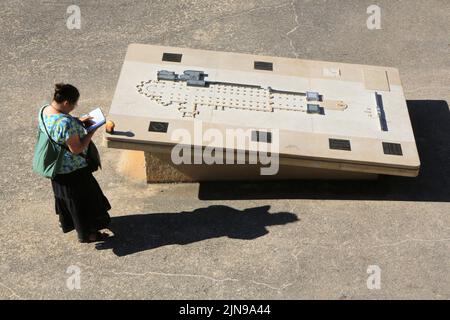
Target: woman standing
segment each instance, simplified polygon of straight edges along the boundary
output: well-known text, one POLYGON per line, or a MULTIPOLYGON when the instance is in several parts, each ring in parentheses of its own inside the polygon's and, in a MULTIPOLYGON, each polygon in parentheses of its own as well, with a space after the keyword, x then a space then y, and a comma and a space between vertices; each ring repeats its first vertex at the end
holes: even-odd
MULTIPOLYGON (((103 193, 92 173, 85 158, 90 141, 97 129, 87 132, 84 126, 89 122, 89 118, 78 119, 69 115, 75 108, 80 95, 78 89, 69 84, 56 84, 53 100, 50 105, 45 106, 43 110, 43 122, 39 122, 39 126, 45 125, 51 138, 59 144, 66 146, 64 153, 62 164, 55 176, 51 181, 55 199, 55 210, 59 217, 60 225, 64 233, 76 230, 80 242, 94 242, 104 240, 110 235, 99 231, 109 225, 110 217, 107 211, 111 209, 110 203, 103 193)), ((41 131, 46 129, 40 127, 41 131)))

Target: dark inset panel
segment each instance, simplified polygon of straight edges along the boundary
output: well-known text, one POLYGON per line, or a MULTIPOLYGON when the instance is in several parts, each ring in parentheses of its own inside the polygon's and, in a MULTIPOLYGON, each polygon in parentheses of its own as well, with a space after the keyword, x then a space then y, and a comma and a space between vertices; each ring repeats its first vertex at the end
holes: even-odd
POLYGON ((149 125, 149 127, 148 131, 153 132, 157 132, 166 133, 168 129, 168 122, 165 122, 151 121, 149 125))
POLYGON ((252 131, 251 140, 256 142, 260 142, 271 143, 272 139, 271 138, 271 132, 256 131, 252 131))
POLYGON ((402 151, 401 144, 396 143, 392 143, 382 142, 384 154, 393 155, 397 155, 401 156, 403 155, 402 151))
POLYGON ((307 113, 310 114, 316 114, 325 115, 325 113, 324 108, 317 104, 307 104, 307 113))
POLYGON ((388 128, 386 116, 383 103, 382 95, 377 93, 375 93, 376 97, 377 108, 378 118, 379 116, 380 126, 382 131, 388 131, 388 128))
POLYGON ((351 145, 349 140, 339 139, 331 139, 330 137, 329 142, 329 148, 331 149, 338 150, 351 151, 351 145))
POLYGON ((182 54, 170 53, 163 53, 162 61, 179 62, 181 62, 182 56, 182 54))
POLYGON ((273 71, 273 63, 269 62, 255 61, 254 64, 254 69, 259 70, 273 71))

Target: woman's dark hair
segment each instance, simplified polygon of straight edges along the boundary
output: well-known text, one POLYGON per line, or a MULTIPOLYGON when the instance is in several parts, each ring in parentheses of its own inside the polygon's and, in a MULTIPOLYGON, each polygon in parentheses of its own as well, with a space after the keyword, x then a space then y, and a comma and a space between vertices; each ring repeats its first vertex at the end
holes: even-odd
POLYGON ((78 100, 80 95, 78 89, 70 84, 58 83, 59 84, 55 84, 55 90, 53 99, 58 103, 63 103, 61 102, 67 101, 72 104, 75 104, 78 100))

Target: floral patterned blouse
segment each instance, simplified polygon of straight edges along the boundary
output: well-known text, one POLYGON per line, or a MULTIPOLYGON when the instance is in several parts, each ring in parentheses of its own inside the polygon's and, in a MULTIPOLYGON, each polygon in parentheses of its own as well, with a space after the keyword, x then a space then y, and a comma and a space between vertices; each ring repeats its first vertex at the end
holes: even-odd
MULTIPOLYGON (((57 114, 45 115, 43 112, 43 118, 50 137, 59 144, 64 144, 72 135, 77 134, 82 138, 87 134, 85 128, 81 125, 77 119, 68 114, 57 114)), ((86 161, 82 156, 74 154, 65 148, 62 164, 56 174, 66 174, 87 166, 88 165, 86 161)), ((43 122, 39 121, 39 129, 45 133, 45 128, 41 127, 43 122)), ((83 152, 85 156, 87 152, 87 147, 83 152)), ((61 148, 59 145, 57 148, 61 148)))

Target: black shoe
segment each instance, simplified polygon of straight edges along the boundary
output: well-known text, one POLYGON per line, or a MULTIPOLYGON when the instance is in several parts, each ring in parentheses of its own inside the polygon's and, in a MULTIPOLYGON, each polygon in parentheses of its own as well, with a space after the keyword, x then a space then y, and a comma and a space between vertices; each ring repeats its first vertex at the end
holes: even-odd
POLYGON ((104 233, 97 231, 98 232, 94 233, 95 237, 94 239, 90 239, 90 237, 83 239, 79 239, 79 242, 82 243, 91 243, 95 242, 104 241, 110 237, 110 235, 106 233, 104 233))

